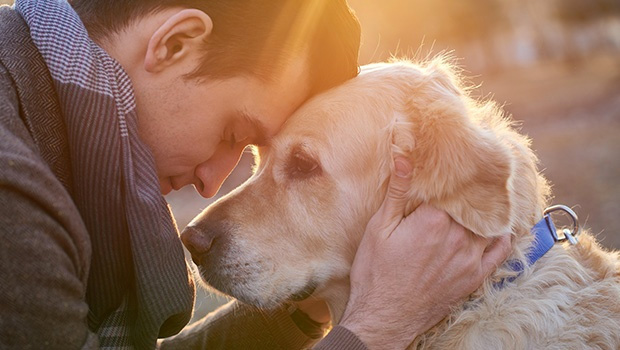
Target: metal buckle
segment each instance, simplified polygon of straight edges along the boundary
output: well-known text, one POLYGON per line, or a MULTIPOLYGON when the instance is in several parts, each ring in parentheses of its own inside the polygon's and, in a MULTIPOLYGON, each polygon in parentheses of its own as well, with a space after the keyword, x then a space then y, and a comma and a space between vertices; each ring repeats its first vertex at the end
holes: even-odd
POLYGON ((567 240, 574 245, 578 243, 577 237, 581 230, 576 213, 570 208, 564 205, 555 205, 545 209, 543 212, 543 216, 548 216, 552 213, 556 211, 562 211, 566 213, 572 219, 573 223, 573 227, 572 231, 566 228, 562 229, 563 237, 559 237, 554 231, 554 239, 558 242, 562 242, 567 240))

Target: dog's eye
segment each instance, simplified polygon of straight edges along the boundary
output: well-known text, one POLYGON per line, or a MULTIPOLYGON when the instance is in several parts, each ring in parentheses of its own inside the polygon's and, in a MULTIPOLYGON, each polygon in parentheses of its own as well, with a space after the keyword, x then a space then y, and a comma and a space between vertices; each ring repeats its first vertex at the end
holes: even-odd
POLYGON ((295 171, 302 173, 310 173, 318 168, 318 164, 314 160, 303 154, 299 153, 295 153, 293 157, 294 157, 294 163, 295 171))
POLYGON ((298 151, 292 154, 289 165, 289 171, 291 176, 296 177, 304 177, 318 173, 321 170, 316 160, 302 152, 298 151))
POLYGON ((305 173, 309 173, 315 170, 318 166, 319 165, 315 162, 301 157, 296 157, 296 170, 305 173))

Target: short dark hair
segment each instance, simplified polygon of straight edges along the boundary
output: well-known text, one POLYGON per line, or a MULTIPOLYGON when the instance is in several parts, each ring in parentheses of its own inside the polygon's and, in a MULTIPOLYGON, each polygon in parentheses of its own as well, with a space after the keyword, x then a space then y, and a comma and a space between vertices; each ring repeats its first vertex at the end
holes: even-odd
POLYGON ((205 44, 205 55, 202 63, 192 76, 222 78, 243 74, 247 74, 268 80, 285 62, 303 49, 309 49, 310 82, 312 94, 328 89, 358 74, 358 54, 360 42, 360 24, 345 0, 130 0, 72 0, 72 5, 95 40, 120 31, 137 18, 168 7, 177 6, 202 10, 210 16, 214 24, 212 32, 205 44))

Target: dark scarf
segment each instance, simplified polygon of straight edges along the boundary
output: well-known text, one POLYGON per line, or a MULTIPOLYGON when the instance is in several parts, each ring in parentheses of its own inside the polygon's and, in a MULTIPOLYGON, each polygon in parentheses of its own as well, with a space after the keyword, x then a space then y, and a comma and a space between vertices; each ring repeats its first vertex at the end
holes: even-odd
POLYGON ((58 95, 67 132, 73 182, 72 195, 91 237, 92 255, 86 298, 90 308, 88 324, 99 335, 101 347, 154 348, 158 336, 167 336, 177 333, 190 319, 194 296, 194 287, 185 262, 177 230, 166 202, 160 193, 152 154, 138 137, 134 96, 130 80, 120 65, 90 39, 79 17, 65 0, 17 0, 15 7, 28 24, 33 41, 45 60, 50 72, 58 95))

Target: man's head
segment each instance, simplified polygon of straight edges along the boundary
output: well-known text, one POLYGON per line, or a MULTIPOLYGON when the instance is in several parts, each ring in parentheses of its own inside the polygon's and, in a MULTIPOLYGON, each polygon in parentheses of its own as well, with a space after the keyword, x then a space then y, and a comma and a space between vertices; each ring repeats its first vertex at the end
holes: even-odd
POLYGON ((141 137, 153 151, 163 193, 193 183, 203 196, 212 196, 235 165, 244 147, 251 143, 260 143, 274 134, 293 111, 309 97, 357 75, 357 58, 360 36, 359 24, 344 0, 246 0, 232 1, 210 0, 149 0, 123 1, 73 0, 73 5, 94 39, 120 62, 131 78, 135 92, 141 137))

